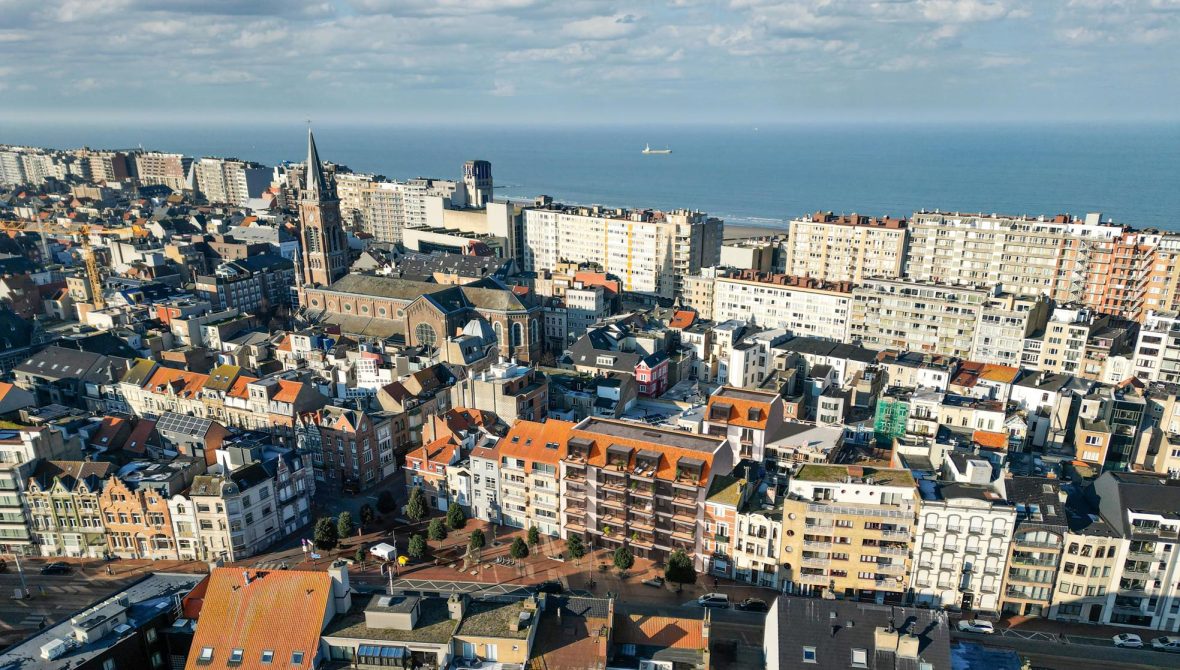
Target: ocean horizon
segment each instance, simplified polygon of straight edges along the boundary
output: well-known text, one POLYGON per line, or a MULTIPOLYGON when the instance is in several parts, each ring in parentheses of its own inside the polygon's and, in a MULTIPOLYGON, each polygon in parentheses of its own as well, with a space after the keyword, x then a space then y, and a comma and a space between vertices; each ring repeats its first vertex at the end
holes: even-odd
MULTIPOLYGON (((497 199, 530 200, 543 193, 561 202, 622 207, 700 209, 733 225, 780 228, 790 219, 815 211, 905 216, 922 209, 1026 215, 1103 213, 1103 219, 1142 228, 1180 231, 1180 124, 900 124, 680 125, 495 127, 316 123, 314 127, 321 158, 353 169, 399 179, 418 177, 460 179, 463 161, 476 158, 492 161, 497 199), (647 145, 673 150, 668 155, 643 155, 647 145)), ((270 165, 304 159, 306 125, 285 122, 264 125, 223 123, 41 124, 0 121, 0 143, 60 148, 149 149, 198 156, 229 156, 270 165)))

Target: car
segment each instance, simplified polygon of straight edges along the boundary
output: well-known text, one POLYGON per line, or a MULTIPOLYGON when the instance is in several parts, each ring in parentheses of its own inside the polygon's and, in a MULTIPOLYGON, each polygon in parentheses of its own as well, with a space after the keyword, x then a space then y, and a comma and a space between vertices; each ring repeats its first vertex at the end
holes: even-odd
POLYGON ((991 622, 984 620, 967 620, 965 619, 958 622, 958 629, 963 632, 967 632, 983 634, 990 634, 994 633, 994 627, 991 622))
POLYGON ((43 575, 61 575, 68 574, 73 571, 71 567, 68 563, 60 562, 54 562, 46 565, 41 568, 40 573, 43 575))
POLYGON ((556 594, 563 594, 564 588, 560 581, 553 580, 549 580, 538 584, 535 588, 536 593, 556 594))
POLYGON ((1116 647, 1129 648, 1139 648, 1143 647, 1143 642, 1139 635, 1128 633, 1113 635, 1113 642, 1116 647))
POLYGON ((653 578, 644 580, 641 582, 645 585, 658 588, 663 587, 665 582, 664 578, 658 576, 653 578))
POLYGON ((729 608, 730 604, 728 595, 720 593, 708 593, 698 598, 697 603, 703 607, 714 608, 729 608))
POLYGON ((1180 637, 1174 636, 1163 636, 1152 639, 1152 648, 1159 651, 1180 652, 1180 637))
POLYGON ((748 598, 736 605, 736 609, 742 611, 764 613, 769 611, 769 605, 763 600, 755 598, 748 598))

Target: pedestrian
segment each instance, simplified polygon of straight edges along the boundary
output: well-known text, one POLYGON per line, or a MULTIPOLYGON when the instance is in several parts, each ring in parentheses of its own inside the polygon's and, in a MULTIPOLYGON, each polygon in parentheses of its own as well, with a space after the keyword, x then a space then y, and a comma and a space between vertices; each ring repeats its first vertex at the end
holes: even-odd
POLYGON ((111 566, 107 564, 106 568, 106 572, 109 576, 113 575, 113 570, 111 566))
POLYGON ((714 585, 714 587, 716 590, 719 586, 719 582, 718 578, 714 577, 713 581, 714 585))

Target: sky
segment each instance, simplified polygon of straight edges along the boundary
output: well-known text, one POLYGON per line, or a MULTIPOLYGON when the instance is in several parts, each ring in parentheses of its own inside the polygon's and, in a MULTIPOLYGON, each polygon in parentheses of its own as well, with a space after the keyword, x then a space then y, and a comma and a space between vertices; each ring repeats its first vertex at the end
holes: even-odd
POLYGON ((0 0, 0 119, 16 122, 202 123, 314 119, 316 123, 593 124, 710 123, 1180 121, 1180 0, 728 0, 609 1, 592 0, 0 0))

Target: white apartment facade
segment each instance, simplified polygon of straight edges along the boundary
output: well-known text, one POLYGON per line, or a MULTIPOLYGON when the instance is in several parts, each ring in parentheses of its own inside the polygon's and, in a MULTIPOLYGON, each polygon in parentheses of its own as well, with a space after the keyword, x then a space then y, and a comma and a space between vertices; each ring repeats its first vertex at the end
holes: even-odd
POLYGON ((1161 382, 1176 383, 1180 382, 1180 314, 1170 311, 1152 311, 1148 312, 1140 330, 1133 360, 1133 373, 1136 378, 1148 382, 1161 382))
POLYGON ((347 173, 335 175, 342 216, 373 236, 378 242, 401 243, 404 229, 427 227, 430 198, 440 198, 455 206, 464 206, 466 199, 464 183, 450 180, 419 178, 402 181, 391 181, 375 175, 347 173))
POLYGON ((923 353, 945 355, 968 359, 971 355, 979 322, 990 294, 983 289, 906 279, 869 279, 852 291, 853 301, 848 338, 870 348, 905 350, 923 353))
POLYGON ((847 340, 852 300, 852 286, 848 282, 828 283, 809 278, 780 275, 763 275, 747 271, 728 277, 717 277, 714 282, 712 315, 716 321, 741 320, 766 328, 785 329, 795 336, 810 336, 840 342, 847 340))
POLYGON ((670 211, 606 209, 599 207, 571 207, 549 202, 523 210, 524 239, 524 270, 534 271, 558 267, 561 262, 597 263, 605 272, 616 275, 622 280, 624 290, 657 294, 664 297, 674 297, 682 288, 681 277, 697 274, 702 268, 717 265, 719 261, 723 223, 700 212, 684 210, 670 211))
POLYGON ((940 481, 923 498, 915 542, 915 563, 910 585, 916 602, 938 608, 960 608, 981 612, 999 613, 1003 572, 1015 525, 1016 511, 990 486, 940 481))

